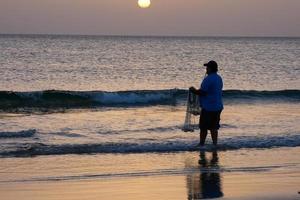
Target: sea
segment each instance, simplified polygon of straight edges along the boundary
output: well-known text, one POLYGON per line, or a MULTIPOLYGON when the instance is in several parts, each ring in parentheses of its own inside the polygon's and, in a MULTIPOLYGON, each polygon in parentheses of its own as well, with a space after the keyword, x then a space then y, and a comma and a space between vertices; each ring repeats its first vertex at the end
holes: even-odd
MULTIPOLYGON (((276 149, 299 149, 300 142, 300 38, 262 37, 199 37, 107 36, 45 35, 0 35, 0 160, 34 159, 40 156, 50 158, 60 156, 115 155, 115 156, 152 155, 193 152, 197 151, 196 145, 199 141, 199 129, 192 132, 182 132, 185 117, 188 88, 193 86, 198 88, 205 74, 203 64, 211 60, 217 61, 224 84, 223 93, 224 109, 221 116, 221 127, 219 133, 219 152, 227 152, 256 150, 261 151, 276 149)), ((0 178, 2 182, 17 181, 12 175, 0 178)), ((3 165, 0 170, 4 173, 8 166, 3 165)), ((211 146, 211 139, 208 135, 207 146, 211 146)), ((17 180, 25 180, 23 176, 17 180)))

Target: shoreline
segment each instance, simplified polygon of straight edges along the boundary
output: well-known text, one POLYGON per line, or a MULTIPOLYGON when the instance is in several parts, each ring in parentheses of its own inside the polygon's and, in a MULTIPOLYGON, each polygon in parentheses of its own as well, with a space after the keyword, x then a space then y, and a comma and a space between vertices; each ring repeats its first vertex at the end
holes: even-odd
POLYGON ((0 186, 0 193, 5 200, 14 199, 58 199, 62 197, 66 199, 183 199, 211 198, 232 199, 294 199, 299 198, 300 170, 299 146, 294 148, 285 148, 258 150, 254 149, 243 149, 235 151, 221 152, 192 152, 153 154, 137 154, 75 155, 53 156, 41 156, 29 158, 1 158, 2 164, 0 186))

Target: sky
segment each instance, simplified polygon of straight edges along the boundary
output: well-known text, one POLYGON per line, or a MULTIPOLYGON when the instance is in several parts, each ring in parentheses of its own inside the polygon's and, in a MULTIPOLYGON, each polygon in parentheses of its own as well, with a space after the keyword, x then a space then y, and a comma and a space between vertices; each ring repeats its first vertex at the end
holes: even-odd
POLYGON ((144 9, 137 7, 137 0, 0 0, 0 33, 5 34, 70 34, 93 35, 145 35, 200 36, 281 36, 300 37, 300 0, 152 0, 150 8, 144 9))

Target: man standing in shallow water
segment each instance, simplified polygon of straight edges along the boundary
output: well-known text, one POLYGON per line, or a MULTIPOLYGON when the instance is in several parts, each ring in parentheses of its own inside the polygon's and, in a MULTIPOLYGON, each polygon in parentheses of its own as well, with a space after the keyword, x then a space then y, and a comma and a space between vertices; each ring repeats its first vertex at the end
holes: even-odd
POLYGON ((203 66, 206 66, 206 71, 207 75, 202 82, 199 91, 193 87, 190 88, 190 91, 195 94, 200 96, 199 101, 200 99, 200 107, 202 108, 200 116, 200 120, 199 124, 200 130, 200 141, 199 145, 204 146, 207 135, 209 129, 210 131, 213 143, 216 146, 218 143, 218 131, 220 127, 220 116, 223 109, 222 94, 223 82, 221 76, 217 74, 218 70, 218 64, 214 61, 210 61, 203 66))

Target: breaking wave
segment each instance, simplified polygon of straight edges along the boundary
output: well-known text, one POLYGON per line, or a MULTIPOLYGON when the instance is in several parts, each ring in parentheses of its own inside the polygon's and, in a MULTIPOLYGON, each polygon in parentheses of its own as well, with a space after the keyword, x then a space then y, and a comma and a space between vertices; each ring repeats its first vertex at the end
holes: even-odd
POLYGON ((29 130, 25 130, 13 132, 0 132, 0 139, 13 138, 26 138, 34 136, 34 135, 36 132, 36 130, 35 129, 31 129, 29 130))
MULTIPOLYGON (((46 109, 57 108, 80 108, 103 107, 141 106, 164 105, 174 105, 186 102, 187 90, 179 89, 170 89, 168 90, 144 90, 122 91, 113 92, 99 91, 70 91, 50 90, 44 91, 22 92, 0 91, 0 110, 9 110, 27 108, 42 108, 46 109)), ((239 90, 226 90, 223 92, 224 100, 235 100, 242 103, 246 101, 256 100, 289 101, 300 102, 300 90, 263 91, 239 90)))

